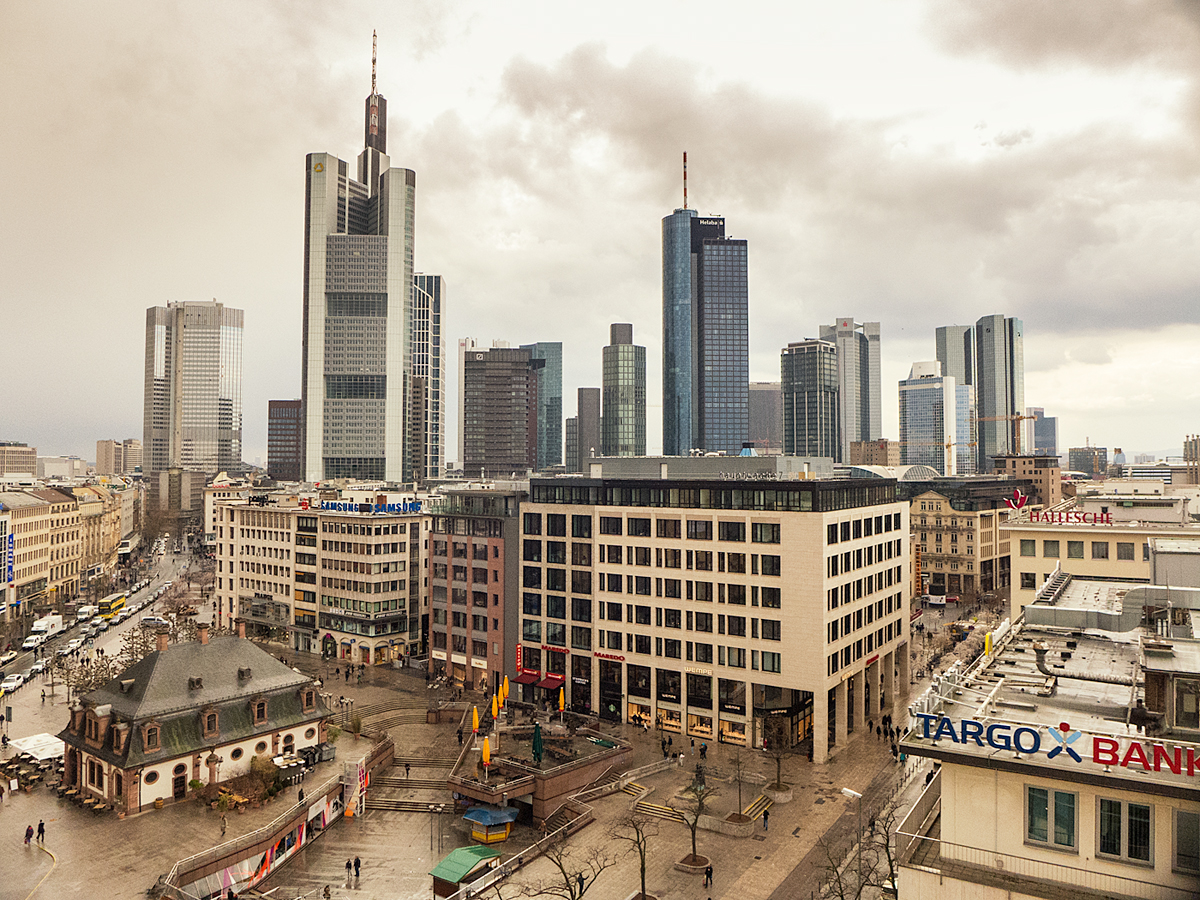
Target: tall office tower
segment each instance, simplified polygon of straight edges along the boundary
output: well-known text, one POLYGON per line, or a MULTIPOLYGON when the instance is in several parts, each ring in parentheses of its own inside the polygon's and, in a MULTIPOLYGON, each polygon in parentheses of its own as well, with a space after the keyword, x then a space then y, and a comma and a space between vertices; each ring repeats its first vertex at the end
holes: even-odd
POLYGON ((1022 320, 999 315, 981 317, 975 325, 976 355, 975 395, 977 414, 977 472, 986 473, 993 471, 993 457, 1017 452, 1020 421, 1013 417, 1024 415, 1024 395, 1023 325, 1022 320))
POLYGON ((213 474, 241 467, 242 433, 242 372, 243 312, 214 301, 184 301, 147 309, 145 355, 143 469, 150 476, 174 467, 213 474))
POLYGON ((520 345, 522 349, 529 350, 533 358, 545 360, 545 366, 538 371, 538 414, 537 431, 538 451, 537 468, 541 470, 562 464, 563 441, 562 437, 563 415, 562 378, 562 342, 539 342, 531 344, 520 345))
POLYGON ((117 475, 123 473, 124 465, 123 448, 120 442, 112 440, 101 440, 96 442, 96 475, 117 475))
POLYGON ((877 440, 882 436, 880 362, 880 322, 856 323, 851 316, 839 320, 832 326, 820 326, 820 340, 834 343, 837 349, 840 433, 838 462, 849 459, 849 447, 852 442, 877 440))
POLYGON ((955 325, 939 327, 935 330, 935 353, 937 361, 941 363, 943 375, 953 377, 957 385, 973 385, 975 381, 975 326, 963 326, 955 325))
POLYGON ((125 439, 122 443, 122 455, 124 467, 121 474, 127 474, 132 473, 141 469, 143 456, 142 443, 139 439, 125 439))
POLYGON ((423 451, 420 455, 421 463, 414 454, 414 473, 427 477, 440 477, 444 468, 445 456, 445 427, 446 356, 443 329, 447 310, 445 279, 439 275, 415 274, 414 279, 413 308, 413 351, 411 371, 415 379, 421 379, 421 383, 414 384, 414 397, 422 397, 422 416, 413 415, 413 419, 422 419, 420 435, 423 451))
POLYGON ((1082 447, 1068 449, 1068 466, 1071 471, 1086 473, 1092 479, 1102 478, 1106 474, 1108 465, 1108 452, 1106 447, 1095 447, 1090 445, 1082 447))
POLYGON ((662 220, 663 261, 663 455, 686 455, 692 448, 738 453, 748 435, 748 331, 747 242, 725 237, 725 218, 700 217, 696 210, 683 207, 662 220))
POLYGON ((1024 412, 1027 417, 1022 423, 1022 452, 1035 455, 1058 456, 1057 445, 1058 436, 1057 417, 1045 417, 1044 408, 1027 407, 1024 412))
POLYGON ((565 421, 564 433, 565 437, 565 451, 564 456, 565 472, 570 473, 580 472, 579 461, 578 417, 567 417, 565 421))
POLYGON ((633 325, 624 323, 615 323, 610 326, 610 344, 602 349, 602 388, 603 406, 601 422, 601 447, 604 456, 644 456, 646 452, 646 347, 633 345, 633 325))
POLYGON ((757 452, 762 455, 775 455, 782 452, 783 418, 783 404, 781 382, 751 382, 749 386, 748 405, 748 439, 754 446, 757 452))
POLYGON ((840 461, 839 420, 840 415, 838 365, 838 349, 832 342, 821 340, 808 340, 789 344, 781 353, 781 388, 783 404, 783 451, 785 455, 824 457, 840 461))
MULTIPOLYGON (((576 439, 577 455, 574 461, 575 468, 570 471, 587 473, 591 459, 602 455, 602 392, 601 388, 582 387, 577 389, 576 439)), ((572 461, 568 457, 568 465, 572 461)))
POLYGON ((957 475, 972 475, 977 473, 977 416, 974 385, 955 384, 956 411, 956 433, 954 439, 956 443, 955 464, 957 475))
POLYGON ((528 349, 493 348, 489 350, 477 349, 466 354, 463 385, 464 431, 463 471, 467 477, 508 477, 513 474, 523 475, 537 466, 537 371, 546 364, 545 360, 533 358, 528 349))
POLYGON ((310 153, 306 158, 305 237, 304 241, 302 394, 305 432, 305 477, 310 481, 349 477, 368 480, 412 481, 414 463, 408 441, 413 349, 413 267, 415 171, 391 166, 386 150, 386 101, 376 90, 373 58, 371 93, 365 103, 364 148, 357 161, 357 179, 349 176, 350 164, 329 153, 310 153))
POLYGON ((300 400, 268 400, 268 449, 267 472, 272 479, 285 482, 298 482, 304 480, 304 447, 302 437, 302 404, 300 400))
POLYGON ((942 475, 949 476, 959 474, 955 463, 958 431, 957 425, 958 399, 954 377, 942 375, 941 364, 937 361, 913 363, 908 378, 899 382, 899 424, 901 465, 927 465, 942 475))

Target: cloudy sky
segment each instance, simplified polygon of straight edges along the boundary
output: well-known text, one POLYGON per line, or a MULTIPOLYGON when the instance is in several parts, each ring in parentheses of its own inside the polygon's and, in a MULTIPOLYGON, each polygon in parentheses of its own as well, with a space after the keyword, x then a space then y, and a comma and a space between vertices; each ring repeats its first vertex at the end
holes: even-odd
POLYGON ((884 434, 897 437, 896 383, 916 360, 933 358, 933 328, 999 312, 1025 320, 1027 403, 1060 418, 1060 448, 1091 442, 1132 452, 1176 452, 1200 418, 1200 4, 1103 0, 961 2, 609 3, 592 7, 547 2, 155 3, 8 3, 0 20, 0 142, 7 176, 0 182, 0 333, 3 343, 0 437, 92 459, 96 439, 141 436, 144 309, 173 300, 217 300, 245 310, 244 457, 265 458, 267 398, 299 397, 304 154, 326 150, 352 160, 360 150, 372 28, 379 31, 379 87, 389 102, 391 160, 418 171, 416 268, 447 278, 450 338, 563 341, 565 414, 574 414, 574 388, 597 384, 610 321, 630 321, 649 354, 651 453, 660 448, 661 218, 681 203, 680 152, 688 150, 690 205, 727 218, 728 233, 749 240, 751 377, 778 380, 780 348, 843 316, 883 323, 884 434))

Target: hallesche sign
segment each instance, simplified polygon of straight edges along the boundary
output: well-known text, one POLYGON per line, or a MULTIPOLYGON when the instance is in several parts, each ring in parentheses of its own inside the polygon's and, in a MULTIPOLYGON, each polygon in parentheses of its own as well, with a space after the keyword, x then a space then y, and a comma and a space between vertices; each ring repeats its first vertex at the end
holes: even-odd
POLYGON ((1073 729, 1065 722, 1056 727, 1015 726, 997 722, 988 724, 972 719, 954 720, 942 715, 916 713, 915 717, 921 721, 920 737, 935 740, 948 739, 954 743, 1004 750, 1012 750, 1029 755, 1039 754, 1045 744, 1047 760, 1062 756, 1081 764, 1087 756, 1089 761, 1101 766, 1140 767, 1147 772, 1160 772, 1164 767, 1173 774, 1193 777, 1200 773, 1200 759, 1194 747, 1169 746, 1160 742, 1130 740, 1123 750, 1121 740, 1112 737, 1091 735, 1073 729), (1043 742, 1043 730, 1053 741, 1043 742), (1075 746, 1083 738, 1085 743, 1075 746))

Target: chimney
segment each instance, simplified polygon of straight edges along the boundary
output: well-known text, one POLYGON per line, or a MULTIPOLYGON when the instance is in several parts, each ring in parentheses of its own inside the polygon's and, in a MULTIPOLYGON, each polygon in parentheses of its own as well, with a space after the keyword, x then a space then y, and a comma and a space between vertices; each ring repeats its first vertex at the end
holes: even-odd
POLYGON ((198 636, 200 644, 208 644, 209 640, 209 623, 197 623, 197 630, 198 636))
POLYGON ((238 618, 237 623, 237 634, 239 638, 244 639, 246 638, 246 628, 244 620, 238 618))
POLYGON ((169 631, 165 628, 157 631, 157 651, 161 653, 166 651, 169 643, 169 631))

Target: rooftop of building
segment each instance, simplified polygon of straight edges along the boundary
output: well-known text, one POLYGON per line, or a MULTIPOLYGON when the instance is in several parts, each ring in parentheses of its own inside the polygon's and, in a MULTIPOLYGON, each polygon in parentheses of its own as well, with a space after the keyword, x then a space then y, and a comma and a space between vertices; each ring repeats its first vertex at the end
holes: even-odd
POLYGON ((791 480, 821 478, 831 478, 834 474, 833 459, 823 457, 714 455, 680 456, 598 457, 588 460, 588 471, 581 474, 558 476, 563 479, 591 478, 596 479, 727 479, 791 480))

